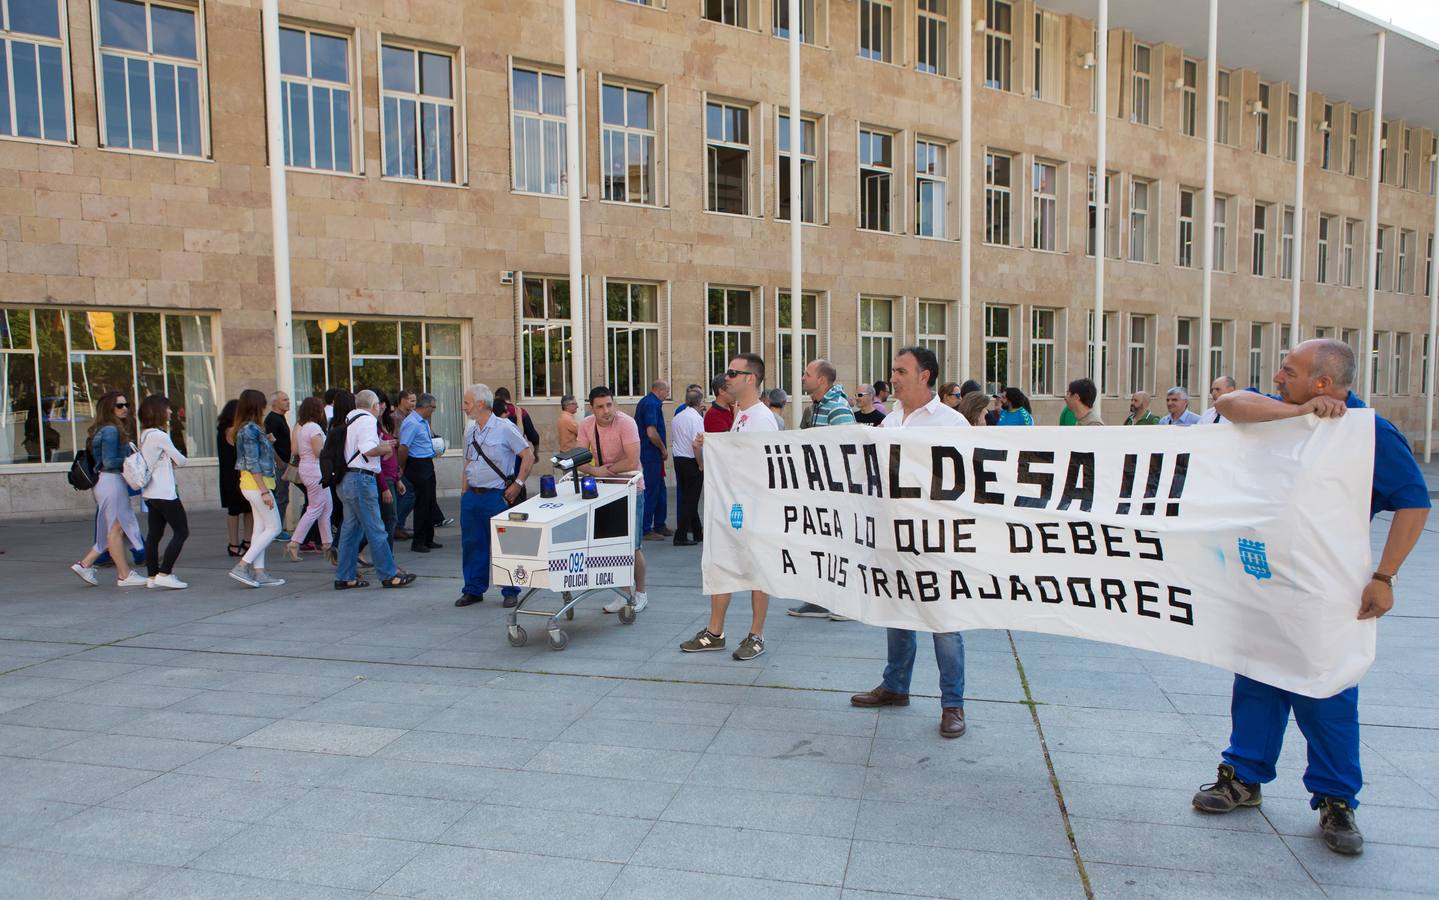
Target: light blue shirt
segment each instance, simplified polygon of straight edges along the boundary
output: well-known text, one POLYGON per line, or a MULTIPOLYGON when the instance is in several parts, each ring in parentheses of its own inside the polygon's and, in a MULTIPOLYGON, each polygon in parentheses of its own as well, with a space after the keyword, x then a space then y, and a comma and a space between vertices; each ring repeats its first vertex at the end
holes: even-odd
POLYGON ((485 460, 476 449, 477 444, 482 449, 485 456, 508 475, 514 475, 515 457, 531 448, 529 443, 514 423, 492 414, 482 428, 471 421, 465 432, 464 454, 467 486, 483 488, 501 489, 506 486, 505 481, 485 460))
POLYGON ((433 438, 429 422, 417 411, 412 411, 401 424, 399 439, 400 444, 406 447, 409 458, 422 459, 434 457, 433 438))
POLYGON ((1176 423, 1171 416, 1167 415, 1160 419, 1160 425, 1191 426, 1200 423, 1200 416, 1190 410, 1186 410, 1179 418, 1176 423))

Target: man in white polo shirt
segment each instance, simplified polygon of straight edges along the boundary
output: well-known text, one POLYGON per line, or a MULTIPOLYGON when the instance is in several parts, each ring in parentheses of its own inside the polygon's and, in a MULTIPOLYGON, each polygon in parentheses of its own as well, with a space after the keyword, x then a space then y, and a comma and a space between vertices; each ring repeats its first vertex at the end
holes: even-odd
MULTIPOLYGON (((939 377, 939 364, 932 350, 917 346, 903 348, 896 354, 891 372, 892 384, 897 401, 882 423, 883 428, 947 427, 970 427, 962 414, 942 402, 934 390, 939 377)), ((933 640, 940 676, 942 712, 939 734, 945 738, 956 738, 964 734, 966 729, 963 708, 964 675, 964 646, 961 632, 934 633, 933 640)), ((915 632, 906 629, 888 628, 888 660, 881 685, 871 690, 851 697, 852 704, 859 707, 907 706, 917 644, 915 632)))
MULTIPOLYGON (((734 398, 734 420, 730 432, 778 432, 778 424, 761 393, 765 370, 763 359, 756 353, 742 353, 733 358, 724 374, 726 391, 734 398)), ((683 652, 699 652, 725 649, 724 624, 731 594, 711 595, 711 616, 707 627, 679 646, 683 652)), ((769 597, 764 591, 752 590, 752 625, 749 633, 732 655, 734 659, 744 661, 753 659, 764 652, 763 629, 768 607, 769 597)), ((694 447, 701 456, 705 434, 698 434, 694 440, 694 447)))
POLYGON ((671 449, 678 486, 678 518, 673 543, 677 546, 688 546, 701 542, 703 538, 702 525, 699 514, 699 506, 703 483, 703 472, 699 465, 694 445, 694 439, 704 431, 703 416, 700 410, 704 396, 698 385, 692 385, 687 391, 684 405, 673 417, 671 449))

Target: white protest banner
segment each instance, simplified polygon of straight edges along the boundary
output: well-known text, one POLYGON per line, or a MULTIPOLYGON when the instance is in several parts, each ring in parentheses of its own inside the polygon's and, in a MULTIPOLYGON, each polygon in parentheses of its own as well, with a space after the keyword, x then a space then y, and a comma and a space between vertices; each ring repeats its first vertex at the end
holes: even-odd
POLYGON ((989 628, 1042 632, 1116 643, 1208 663, 1296 693, 1325 698, 1357 682, 1373 661, 1376 626, 1355 618, 1371 569, 1368 525, 1374 446, 1373 412, 1352 410, 1335 421, 1306 417, 1264 424, 1191 427, 870 428, 858 425, 780 433, 708 435, 703 449, 706 478, 703 580, 706 593, 760 589, 778 597, 810 601, 869 624, 931 632, 989 628))

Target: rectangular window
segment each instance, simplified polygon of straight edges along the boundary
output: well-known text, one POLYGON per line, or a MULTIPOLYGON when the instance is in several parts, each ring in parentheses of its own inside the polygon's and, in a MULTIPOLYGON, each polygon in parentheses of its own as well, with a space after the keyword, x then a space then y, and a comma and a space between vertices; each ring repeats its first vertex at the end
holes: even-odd
POLYGON ((602 86, 602 141, 603 200, 648 205, 658 205, 657 176, 658 157, 657 92, 651 89, 605 82, 602 86))
POLYGON ((1390 289, 1389 273, 1385 263, 1386 246, 1389 242, 1388 237, 1389 227, 1381 224, 1376 231, 1375 260, 1375 271, 1373 275, 1376 290, 1386 291, 1390 289))
POLYGON ((1150 382, 1148 366, 1149 318, 1141 315, 1131 315, 1129 321, 1129 329, 1127 349, 1127 358, 1129 382, 1128 393, 1145 390, 1150 382))
POLYGON ((1177 253, 1177 265, 1181 267, 1195 267, 1194 248, 1195 218, 1195 191, 1181 188, 1179 194, 1178 224, 1177 235, 1178 242, 1177 253))
MULTIPOLYGON (((1180 317, 1176 322, 1176 335, 1173 380, 1173 384, 1183 388, 1187 391, 1192 391, 1195 380, 1194 371, 1195 351, 1194 344, 1195 334, 1198 328, 1198 320, 1180 317)), ((1213 372, 1213 376, 1218 378, 1219 372, 1213 372)))
POLYGON ((1396 333, 1392 340, 1393 358, 1391 367, 1392 381, 1392 394, 1400 396, 1409 394, 1410 368, 1410 346, 1411 336, 1407 333, 1396 333))
POLYGON ((1422 349, 1421 374, 1420 394, 1427 396, 1429 389, 1430 358, 1431 348, 1430 342, 1431 336, 1427 333, 1423 335, 1422 349))
POLYGON ((353 136, 354 132, 352 58, 349 36, 288 24, 280 29, 281 96, 286 165, 296 168, 343 172, 354 172, 353 136))
POLYGON ((1263 276, 1267 274, 1267 262, 1269 223, 1272 208, 1266 204, 1255 202, 1253 210, 1252 252, 1251 273, 1256 276, 1263 276))
POLYGON ((1216 143, 1229 145, 1230 117, 1230 72, 1222 70, 1217 70, 1216 107, 1216 118, 1215 127, 1216 143))
MULTIPOLYGON (((823 178, 819 172, 820 158, 818 151, 819 122, 815 119, 802 116, 800 124, 801 132, 800 165, 801 189, 801 221, 812 225, 819 221, 818 190, 823 178)), ((778 117, 778 198, 778 219, 785 221, 790 220, 791 185, 790 180, 790 120, 788 114, 780 113, 778 117)))
MULTIPOLYGON (((791 362, 793 342, 790 294, 788 290, 776 291, 776 368, 767 370, 777 373, 772 377, 766 378, 793 398, 799 388, 791 382, 791 362)), ((816 293, 805 291, 800 296, 800 314, 801 364, 820 357, 820 336, 818 326, 818 297, 816 293)))
POLYGON ((1405 230, 1400 232, 1398 247, 1397 272, 1397 292, 1402 293, 1413 293, 1413 266, 1416 234, 1412 231, 1405 230))
POLYGON ((1153 182, 1144 179, 1132 178, 1130 182, 1130 214, 1129 259, 1135 262, 1150 262, 1157 261, 1151 256, 1150 223, 1151 198, 1154 187, 1153 182))
POLYGON ((1439 136, 1431 137, 1430 150, 1428 157, 1429 165, 1429 194, 1432 196, 1436 194, 1436 184, 1439 184, 1439 136))
POLYGON ((660 332, 659 317, 659 285, 650 283, 608 281, 606 285, 606 349, 608 383, 617 397, 638 398, 646 394, 660 374, 659 353, 660 332))
POLYGON ((1198 81, 1199 77, 1198 62, 1194 60, 1184 59, 1182 65, 1183 69, 1181 93, 1181 133, 1192 137, 1197 135, 1198 96, 1198 81))
POLYGON ((1390 358, 1386 349, 1390 338, 1390 333, 1386 331, 1379 331, 1374 333, 1370 356, 1370 382, 1374 394, 1387 394, 1391 386, 1388 379, 1390 358))
POLYGON ((1412 128, 1404 127, 1402 137, 1399 178, 1401 188, 1410 188, 1410 170, 1412 155, 1412 128))
POLYGON ((755 290, 748 288, 710 287, 707 292, 706 346, 707 350, 707 385, 728 368, 728 362, 740 354, 752 352, 755 345, 754 318, 753 314, 755 290))
POLYGON ((1067 36, 1065 18, 1058 14, 1036 9, 1035 13, 1033 95, 1037 99, 1058 103, 1064 103, 1066 70, 1065 64, 1067 36))
POLYGON ((1010 91, 1012 87, 1011 71, 1012 67, 1012 4, 1003 0, 986 0, 985 33, 985 71, 984 86, 1001 91, 1010 91))
POLYGON ((1265 363, 1265 343, 1268 337, 1270 325, 1263 323, 1252 323, 1250 332, 1249 355, 1249 369, 1248 374, 1250 387, 1260 387, 1268 384, 1268 374, 1265 363))
POLYGON ((1215 195, 1212 221, 1213 237, 1213 267, 1215 271, 1228 271, 1227 258, 1227 227, 1229 203, 1229 198, 1215 195))
MULTIPOLYGON (((1119 173, 1109 172, 1105 176, 1104 217, 1104 229, 1105 251, 1107 257, 1117 259, 1119 255, 1120 239, 1118 217, 1113 215, 1111 204, 1114 186, 1119 173)), ((1086 247, 1087 255, 1094 256, 1097 237, 1098 210, 1096 206, 1095 189, 1095 173, 1092 168, 1088 172, 1088 223, 1086 247)))
POLYGON ((861 296, 859 300, 859 364, 860 382, 871 384, 880 380, 887 380, 894 354, 894 312, 895 302, 893 298, 861 296))
POLYGON ((863 58, 892 63, 894 38, 893 7, 891 0, 860 0, 858 5, 860 42, 859 55, 863 58))
POLYGON ((455 55, 446 52, 399 45, 386 42, 381 47, 381 70, 380 74, 384 176, 440 183, 459 183, 459 172, 456 157, 460 120, 455 91, 456 74, 455 55))
MULTIPOLYGON (((99 0, 100 96, 101 127, 105 146, 198 157, 204 155, 206 147, 204 114, 203 39, 199 7, 162 5, 142 0, 99 0)), ((12 66, 15 52, 22 52, 23 43, 11 47, 12 66)), ((25 83, 16 81, 13 85, 18 89, 25 83)))
POLYGON ((1010 246, 1012 237, 1011 224, 1012 219, 1013 157, 1003 152, 988 151, 985 155, 985 202, 984 241, 989 244, 1010 246))
MULTIPOLYGON (((1119 337, 1118 312, 1104 312, 1101 338, 1103 346, 1100 350, 1103 375, 1103 396, 1118 396, 1118 363, 1119 353, 1116 343, 1119 337)), ((1096 366, 1096 353, 1094 313, 1092 309, 1087 312, 1087 355, 1088 371, 1092 378, 1099 370, 1096 366)))
POLYGON ((892 230, 891 203, 894 177, 893 134, 861 128, 859 135, 859 160, 860 214, 859 229, 887 232, 892 230))
POLYGON ((570 304, 570 286, 567 279, 543 276, 525 276, 522 283, 521 334, 521 380, 523 396, 531 398, 558 398, 571 391, 572 322, 570 304))
POLYGON ((946 237, 947 209, 947 148, 944 144, 917 138, 915 145, 915 167, 916 235, 940 238, 946 237))
POLYGON ((1280 279, 1289 280, 1293 278, 1293 259, 1295 222, 1294 211, 1293 207, 1285 206, 1282 214, 1280 256, 1278 268, 1280 279))
POLYGON ((1032 168, 1032 247, 1037 250, 1054 251, 1058 250, 1058 164, 1036 160, 1032 168))
POLYGON ((1427 237, 1426 247, 1424 295, 1429 296, 1432 290, 1432 279, 1434 275, 1434 245, 1435 237, 1432 233, 1427 237))
POLYGON ((918 303, 917 316, 916 339, 918 345, 931 350, 937 356, 941 380, 947 377, 948 372, 949 318, 949 305, 946 301, 920 299, 918 303))
POLYGON ((1011 373, 1012 307, 987 305, 984 309, 984 363, 985 391, 990 394, 998 393, 1010 384, 1011 373))
MULTIPOLYGON (((816 14, 816 4, 822 0, 801 0, 800 7, 799 39, 803 43, 813 45, 817 43, 816 14)), ((777 37, 788 40, 790 36, 789 0, 773 0, 772 11, 772 33, 777 37)))
POLYGON ((1353 220, 1345 219, 1343 226, 1343 241, 1341 261, 1342 272, 1341 277, 1343 285, 1347 287, 1360 287, 1362 268, 1355 253, 1358 227, 1359 223, 1353 220))
POLYGON ((0 465, 70 462, 77 447, 84 447, 97 400, 109 390, 122 390, 130 400, 133 415, 139 398, 158 393, 169 397, 172 409, 171 433, 178 448, 190 457, 214 458, 219 394, 216 334, 211 316, 202 314, 92 309, 71 311, 41 307, 0 307, 0 465))
POLYGON ((947 75, 949 71, 948 58, 948 5, 951 0, 917 0, 917 70, 927 74, 947 75))
POLYGON ((567 158, 564 78, 563 74, 515 66, 512 71, 513 135, 513 188, 518 191, 565 197, 567 190, 567 158))
POLYGON ((1363 372, 1363 358, 1364 354, 1361 351, 1361 333, 1359 329, 1345 328, 1341 332, 1341 337, 1344 343, 1348 345, 1356 360, 1356 364, 1358 371, 1356 375, 1363 372))
POLYGON ((0 135, 64 142, 71 141, 71 118, 67 82, 69 75, 69 54, 67 46, 67 19, 58 0, 3 0, 0 5, 4 17, 0 21, 0 135))
POLYGON ((1285 151, 1287 160, 1294 163, 1297 159, 1299 128, 1299 97, 1296 92, 1290 91, 1287 96, 1286 121, 1286 144, 1285 151))
POLYGON ((1329 171, 1332 167, 1333 159, 1332 152, 1335 122, 1335 113, 1333 104, 1326 102, 1323 106, 1323 120, 1321 126, 1321 168, 1329 171))
POLYGON ((1130 121, 1139 124, 1148 125, 1151 121, 1151 47, 1136 42, 1133 47, 1132 104, 1130 121))
POLYGON ((1346 173, 1350 176, 1356 176, 1359 142, 1360 117, 1358 112, 1350 112, 1349 117, 1349 125, 1346 136, 1347 146, 1347 152, 1346 173))
POLYGON ((1222 321, 1210 321, 1210 374, 1212 379, 1226 373, 1225 365, 1226 361, 1225 351, 1226 323, 1222 321))
POLYGON ((1269 84, 1260 83, 1259 88, 1258 105, 1255 111, 1256 130, 1255 135, 1255 151, 1261 154, 1267 154, 1269 150, 1269 129, 1271 88, 1269 84))
POLYGON ((1391 151, 1388 146, 1389 123, 1383 122, 1381 126, 1381 135, 1379 151, 1379 183, 1389 183, 1392 169, 1390 165, 1391 151))
POLYGON ((748 28, 749 5, 750 0, 704 0, 703 17, 711 21, 740 28, 748 28))
POLYGON ((1030 340, 1031 358, 1031 372, 1030 395, 1038 397, 1056 396, 1056 377, 1059 366, 1057 349, 1060 345, 1058 331, 1060 309, 1032 308, 1031 313, 1031 336, 1030 340))
POLYGON ((1331 275, 1329 248, 1333 217, 1320 214, 1318 221, 1316 280, 1321 284, 1329 284, 1331 275))
POLYGON ((750 111, 749 107, 720 102, 707 102, 706 107, 706 210, 747 216, 750 211, 749 188, 751 177, 750 152, 750 111))

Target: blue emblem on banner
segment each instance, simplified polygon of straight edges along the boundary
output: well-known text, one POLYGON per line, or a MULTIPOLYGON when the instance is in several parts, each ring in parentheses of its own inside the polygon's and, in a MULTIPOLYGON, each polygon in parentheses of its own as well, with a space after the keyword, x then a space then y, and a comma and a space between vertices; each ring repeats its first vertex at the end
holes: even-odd
POLYGON ((743 505, 736 503, 730 507, 730 523, 733 529, 737 530, 742 528, 744 515, 743 514, 743 505))
POLYGON ((1245 539, 1238 539, 1238 546, 1239 555, 1245 572, 1253 576, 1258 580, 1270 579, 1272 575, 1267 558, 1266 545, 1260 541, 1245 539))

